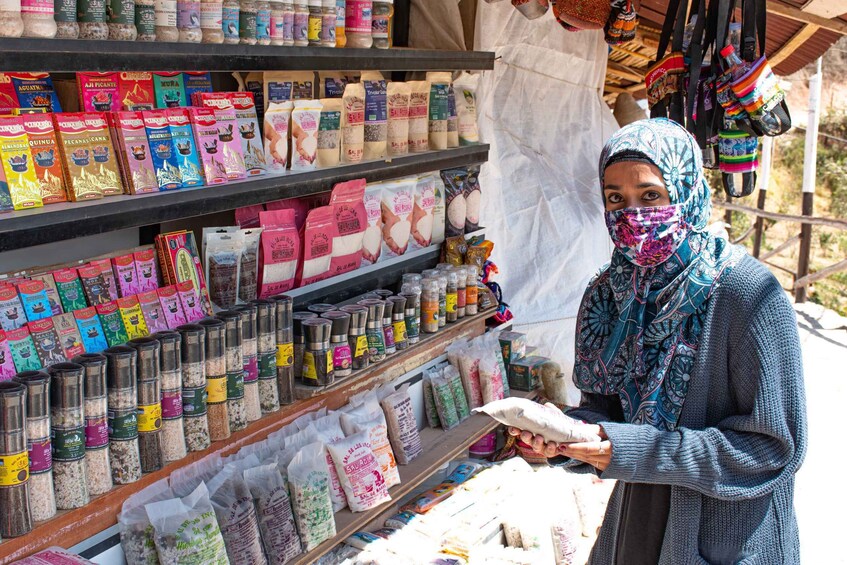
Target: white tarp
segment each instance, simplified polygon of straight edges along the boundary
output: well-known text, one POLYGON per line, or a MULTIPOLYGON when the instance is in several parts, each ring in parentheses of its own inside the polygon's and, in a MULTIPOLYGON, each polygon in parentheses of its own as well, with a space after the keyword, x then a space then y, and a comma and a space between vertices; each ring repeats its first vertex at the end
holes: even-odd
MULTIPOLYGON (((496 244, 493 258, 501 273, 496 277, 516 318, 514 330, 529 334, 529 341, 561 364, 567 375, 573 367, 575 316, 588 279, 609 259, 611 246, 604 222, 596 168, 602 146, 618 126, 601 96, 607 59, 607 47, 600 32, 567 32, 557 24, 551 13, 536 21, 525 20, 507 1, 491 4, 480 1, 478 6, 475 50, 495 51, 498 58, 494 71, 486 71, 480 81, 479 117, 482 140, 492 145, 489 161, 482 169, 483 205, 480 218, 488 237, 496 244)), ((580 395, 574 388, 568 398, 571 404, 577 403, 580 395)))

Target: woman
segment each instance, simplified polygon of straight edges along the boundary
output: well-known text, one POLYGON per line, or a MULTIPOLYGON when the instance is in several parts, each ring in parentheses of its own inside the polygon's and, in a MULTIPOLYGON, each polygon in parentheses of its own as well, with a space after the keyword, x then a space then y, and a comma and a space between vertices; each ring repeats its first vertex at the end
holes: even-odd
POLYGON ((565 445, 545 444, 543 438, 523 432, 521 438, 549 457, 562 456, 579 471, 595 471, 604 479, 618 479, 590 563, 595 564, 799 564, 798 532, 793 507, 794 475, 803 461, 807 438, 801 356, 794 312, 778 282, 759 262, 705 230, 710 214, 710 191, 702 172, 701 151, 688 131, 672 121, 662 119, 639 121, 620 130, 604 147, 599 170, 609 232, 616 248, 610 264, 588 285, 578 318, 574 381, 583 393, 581 405, 568 414, 593 425, 600 442, 565 445))

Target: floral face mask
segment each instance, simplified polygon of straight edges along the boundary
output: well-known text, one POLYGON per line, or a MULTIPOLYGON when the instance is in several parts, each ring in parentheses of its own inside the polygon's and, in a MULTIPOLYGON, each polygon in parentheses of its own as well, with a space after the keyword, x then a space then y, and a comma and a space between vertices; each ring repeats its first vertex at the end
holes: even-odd
POLYGON ((653 267, 667 261, 676 251, 687 236, 690 228, 682 218, 681 204, 664 206, 644 208, 627 208, 614 211, 607 211, 605 215, 607 227, 612 240, 618 250, 632 263, 641 267, 653 267))

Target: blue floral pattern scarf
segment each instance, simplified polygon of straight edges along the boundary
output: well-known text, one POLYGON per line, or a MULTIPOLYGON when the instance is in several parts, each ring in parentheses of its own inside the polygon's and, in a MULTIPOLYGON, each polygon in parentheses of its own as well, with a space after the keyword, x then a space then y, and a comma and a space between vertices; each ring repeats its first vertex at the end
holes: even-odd
POLYGON ((610 262, 589 284, 578 315, 574 381, 581 391, 606 395, 619 394, 626 421, 668 430, 676 428, 688 389, 708 301, 724 276, 743 258, 746 251, 705 231, 711 212, 710 189, 703 175, 701 151, 693 137, 677 123, 664 119, 651 119, 630 124, 615 134, 605 146, 600 162, 601 183, 607 165, 622 153, 636 153, 644 156, 661 170, 672 206, 679 212, 668 218, 651 218, 651 208, 640 209, 645 222, 679 222, 684 225, 685 237, 666 261, 648 266, 635 265, 626 252, 626 242, 615 240, 617 247, 610 262))

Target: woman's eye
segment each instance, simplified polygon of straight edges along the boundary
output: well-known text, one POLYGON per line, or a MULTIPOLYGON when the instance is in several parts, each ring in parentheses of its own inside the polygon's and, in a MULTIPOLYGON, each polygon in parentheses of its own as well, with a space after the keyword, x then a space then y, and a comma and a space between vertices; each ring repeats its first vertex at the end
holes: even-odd
POLYGON ((643 199, 648 201, 652 201, 657 199, 661 197, 660 196, 658 192, 654 191, 649 191, 643 194, 643 199))
POLYGON ((607 201, 610 203, 615 204, 623 202, 623 198, 620 194, 616 193, 612 193, 607 196, 607 201))

